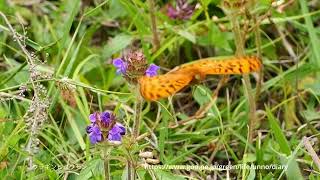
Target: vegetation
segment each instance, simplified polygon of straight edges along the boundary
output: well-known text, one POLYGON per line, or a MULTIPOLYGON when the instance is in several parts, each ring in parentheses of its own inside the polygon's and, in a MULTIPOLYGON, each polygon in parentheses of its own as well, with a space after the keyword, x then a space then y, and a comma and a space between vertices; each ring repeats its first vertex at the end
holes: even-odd
POLYGON ((316 0, 279 1, 267 0, 198 0, 157 1, 153 0, 70 0, 66 1, 38 0, 23 1, 22 0, 0 1, 0 175, 1 179, 203 179, 319 179, 320 169, 320 83, 320 52, 318 48, 320 41, 320 2, 316 0), (174 96, 154 102, 144 100, 139 94, 139 88, 135 79, 121 72, 122 62, 114 67, 113 60, 130 54, 129 49, 138 50, 145 55, 142 59, 155 68, 149 73, 153 75, 157 69, 153 64, 160 66, 159 74, 163 74, 177 66, 204 58, 211 57, 219 58, 227 56, 243 57, 248 55, 259 57, 264 65, 261 71, 242 75, 212 75, 192 83, 174 96), (239 165, 252 168, 227 168, 221 165, 239 165), (200 169, 210 165, 211 169, 200 169), (168 165, 191 165, 187 166, 172 166, 168 165))

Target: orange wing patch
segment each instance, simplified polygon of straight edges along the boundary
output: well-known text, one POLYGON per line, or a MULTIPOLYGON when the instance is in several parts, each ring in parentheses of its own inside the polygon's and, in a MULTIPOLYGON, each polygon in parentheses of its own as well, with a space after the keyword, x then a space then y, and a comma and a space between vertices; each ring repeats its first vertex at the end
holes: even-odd
POLYGON ((138 83, 139 81, 140 91, 141 95, 147 100, 152 101, 158 100, 159 99, 168 97, 176 93, 186 86, 187 85, 188 85, 193 78, 193 76, 187 74, 179 73, 167 73, 167 74, 150 77, 144 76, 140 78, 139 77, 138 83))
POLYGON ((168 97, 176 93, 186 86, 198 75, 203 78, 207 75, 213 75, 220 74, 224 75, 231 74, 245 74, 258 71, 261 69, 261 61, 256 57, 232 57, 234 58, 222 59, 218 60, 212 59, 204 59, 195 61, 195 62, 182 65, 165 74, 152 77, 143 76, 138 80, 140 87, 140 93, 146 100, 153 101, 163 98, 168 97))
POLYGON ((175 71, 184 71, 186 72, 191 71, 195 71, 195 70, 202 74, 206 75, 225 74, 245 74, 247 73, 259 71, 261 67, 261 61, 256 57, 232 57, 234 58, 222 59, 218 60, 210 59, 206 59, 198 60, 192 63, 183 65, 175 71))

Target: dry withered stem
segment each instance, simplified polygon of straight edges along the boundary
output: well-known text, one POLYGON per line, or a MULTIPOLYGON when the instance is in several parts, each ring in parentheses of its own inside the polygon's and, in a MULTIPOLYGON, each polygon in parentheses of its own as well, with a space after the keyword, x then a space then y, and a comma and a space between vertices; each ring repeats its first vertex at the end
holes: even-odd
POLYGON ((40 73, 36 70, 37 63, 36 65, 37 58, 34 53, 28 51, 25 43, 26 37, 21 35, 15 31, 11 24, 4 13, 0 11, 0 16, 2 16, 13 38, 13 40, 17 42, 19 46, 26 58, 29 69, 30 76, 29 80, 31 83, 33 91, 33 96, 31 100, 30 105, 27 111, 24 116, 25 122, 27 127, 27 131, 30 135, 27 143, 25 149, 28 153, 28 168, 30 171, 37 167, 33 162, 33 156, 38 150, 38 145, 40 141, 37 137, 44 124, 48 117, 48 111, 49 103, 47 95, 47 90, 38 80, 42 77, 40 73))
POLYGON ((313 148, 309 140, 309 138, 305 137, 303 137, 303 143, 309 154, 312 158, 314 162, 320 171, 320 160, 317 154, 313 148))

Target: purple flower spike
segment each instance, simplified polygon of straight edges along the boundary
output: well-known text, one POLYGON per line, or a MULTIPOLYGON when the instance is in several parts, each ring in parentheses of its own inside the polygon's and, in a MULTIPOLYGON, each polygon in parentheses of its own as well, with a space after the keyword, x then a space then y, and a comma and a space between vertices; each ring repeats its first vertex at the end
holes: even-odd
POLYGON ((150 77, 155 76, 157 75, 157 71, 161 68, 160 67, 154 64, 151 64, 146 71, 145 74, 150 77))
POLYGON ((92 131, 92 129, 95 124, 91 124, 87 126, 86 131, 89 135, 92 131))
POLYGON ((125 135, 126 131, 125 127, 121 124, 116 122, 116 118, 112 111, 105 111, 103 112, 95 112, 89 115, 89 118, 91 122, 86 128, 86 131, 89 137, 91 144, 95 144, 99 142, 107 140, 116 142, 121 144, 121 140, 123 135, 125 135))
POLYGON ((113 64, 117 69, 116 73, 119 74, 125 74, 127 69, 127 63, 123 60, 124 59, 118 58, 113 60, 113 64))
POLYGON ((125 127, 121 124, 119 123, 117 123, 113 126, 117 126, 119 128, 118 132, 122 135, 125 135, 126 131, 125 127))
POLYGON ((114 128, 110 129, 108 136, 108 140, 111 141, 121 141, 122 135, 125 135, 126 129, 125 131, 125 127, 122 124, 118 123, 117 123, 112 127, 114 128))
POLYGON ((167 8, 167 16, 168 16, 172 19, 176 19, 185 20, 190 19, 194 11, 195 7, 194 5, 190 5, 187 1, 188 0, 176 0, 176 5, 175 9, 172 5, 169 4, 167 8))
POLYGON ((91 125, 90 129, 89 127, 88 129, 89 125, 87 128, 87 132, 89 132, 89 135, 90 141, 92 144, 96 144, 96 143, 101 141, 102 139, 102 133, 100 129, 97 125, 91 125))
POLYGON ((124 128, 121 124, 117 123, 112 127, 114 128, 110 129, 109 134, 119 134, 124 132, 122 131, 126 131, 125 130, 124 128))
POLYGON ((122 134, 109 134, 108 136, 108 140, 111 141, 121 141, 122 136, 120 135, 122 134))
POLYGON ((89 115, 90 122, 91 121, 93 123, 95 123, 97 119, 97 113, 95 112, 89 115))
POLYGON ((125 127, 121 124, 119 123, 115 124, 118 125, 119 128, 121 129, 120 132, 121 135, 125 135, 126 131, 125 127))
POLYGON ((178 17, 178 13, 175 8, 172 7, 172 5, 168 5, 167 10, 167 16, 168 16, 173 19, 176 19, 178 17))
POLYGON ((109 127, 109 125, 114 118, 113 117, 112 113, 108 111, 104 111, 106 112, 102 112, 100 115, 101 123, 102 121, 103 125, 107 127, 108 125, 109 127))

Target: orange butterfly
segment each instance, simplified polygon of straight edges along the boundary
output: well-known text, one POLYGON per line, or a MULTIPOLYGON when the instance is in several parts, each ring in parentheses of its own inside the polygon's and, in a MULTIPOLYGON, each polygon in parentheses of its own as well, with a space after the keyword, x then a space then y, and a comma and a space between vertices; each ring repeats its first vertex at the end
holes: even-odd
POLYGON ((216 60, 211 58, 203 59, 195 61, 194 62, 181 65, 167 73, 162 75, 152 76, 154 77, 143 76, 138 79, 141 94, 146 100, 153 101, 173 95, 189 84, 190 82, 198 77, 204 79, 206 75, 223 74, 221 75, 236 74, 246 74, 252 72, 259 71, 261 67, 261 61, 256 57, 251 57, 247 56, 245 57, 235 57, 216 60))

